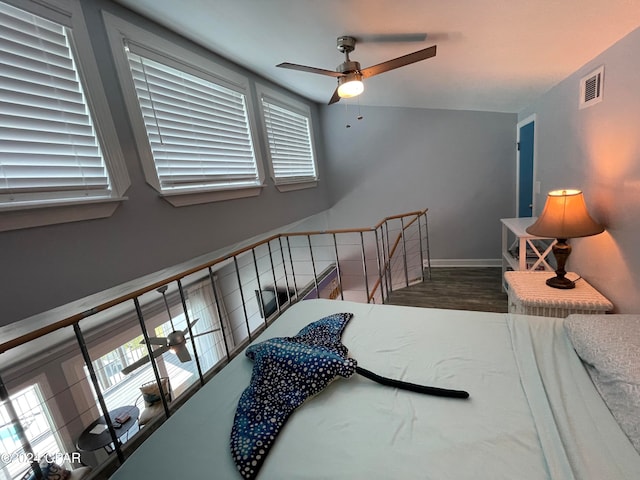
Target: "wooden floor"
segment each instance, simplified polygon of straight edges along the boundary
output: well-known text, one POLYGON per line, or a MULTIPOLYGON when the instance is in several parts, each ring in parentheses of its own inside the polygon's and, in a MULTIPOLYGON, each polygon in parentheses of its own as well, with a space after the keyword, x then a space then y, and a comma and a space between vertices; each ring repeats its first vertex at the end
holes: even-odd
POLYGON ((502 289, 501 268, 483 267, 470 268, 458 267, 451 268, 432 268, 432 277, 421 283, 397 290, 391 293, 388 304, 449 309, 454 309, 499 312, 507 312, 508 305, 506 293, 502 289))

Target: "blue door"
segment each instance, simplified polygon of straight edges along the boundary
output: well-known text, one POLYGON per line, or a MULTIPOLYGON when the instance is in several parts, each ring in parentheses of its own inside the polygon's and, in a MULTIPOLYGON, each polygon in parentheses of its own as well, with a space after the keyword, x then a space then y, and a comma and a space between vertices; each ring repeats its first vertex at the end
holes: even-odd
POLYGON ((534 133, 534 126, 535 122, 533 121, 524 125, 519 128, 519 140, 518 144, 519 156, 518 201, 518 217, 531 217, 533 205, 533 189, 534 133))

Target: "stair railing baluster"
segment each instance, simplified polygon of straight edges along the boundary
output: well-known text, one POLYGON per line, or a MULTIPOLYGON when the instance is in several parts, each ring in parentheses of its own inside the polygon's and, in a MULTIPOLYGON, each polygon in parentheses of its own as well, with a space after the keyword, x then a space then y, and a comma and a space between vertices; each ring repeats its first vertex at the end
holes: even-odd
POLYGON ((426 248, 427 256, 428 274, 430 281, 432 277, 431 263, 429 238, 427 210, 425 210, 424 213, 424 222, 425 230, 426 248))
POLYGON ((335 261, 337 277, 341 300, 344 300, 344 295, 341 275, 341 271, 339 261, 339 255, 338 251, 336 233, 332 233, 333 239, 335 257, 335 261))
MULTIPOLYGON (((287 291, 287 297, 291 303, 292 299, 291 292, 289 281, 286 264, 281 237, 278 237, 278 245, 280 250, 280 254, 282 261, 283 270, 285 282, 285 284, 287 291)), ((297 294, 295 291, 294 295, 297 299, 297 294)))
POLYGON ((385 274, 387 285, 387 291, 389 292, 393 291, 392 262, 390 251, 389 226, 388 221, 386 220, 384 221, 385 231, 385 239, 386 237, 385 246, 385 259, 386 265, 385 274))
POLYGON ((383 273, 384 264, 382 262, 380 247, 378 239, 378 231, 377 227, 374 231, 376 250, 376 254, 378 273, 379 283, 380 287, 381 303, 384 303, 384 294, 383 273))
POLYGON ((364 235, 362 231, 360 231, 361 255, 362 257, 363 271, 365 286, 365 291, 366 295, 367 303, 370 303, 369 294, 368 274, 366 262, 366 255, 364 241, 364 235))
POLYGON ((311 237, 310 235, 306 235, 308 243, 313 274, 314 283, 316 292, 316 298, 319 298, 320 294, 318 282, 317 271, 316 272, 315 260, 311 241, 311 237))
POLYGON ((101 409, 103 413, 103 417, 111 437, 118 460, 121 464, 124 463, 125 458, 121 448, 118 435, 117 435, 104 398, 100 385, 81 330, 79 325, 76 321, 73 325, 75 335, 79 346, 88 372, 101 409))
POLYGON ((234 264, 238 285, 244 316, 248 336, 250 343, 253 339, 250 327, 248 320, 248 316, 245 301, 238 264, 237 258, 234 254, 233 258, 234 264))
POLYGON ((156 383, 161 393, 160 397, 166 417, 167 419, 171 415, 168 404, 166 392, 164 390, 159 370, 158 369, 155 358, 153 355, 153 349, 149 339, 148 331, 144 319, 138 297, 134 297, 133 299, 137 316, 139 321, 142 332, 145 345, 146 345, 148 357, 153 370, 156 383))
MULTIPOLYGON (((272 274, 274 289, 276 301, 277 311, 280 312, 281 308, 280 302, 277 290, 277 281, 273 259, 272 251, 271 249, 270 242, 267 242, 268 253, 270 261, 270 265, 272 274)), ((288 297, 288 291, 287 293, 287 299, 288 297)))
MULTIPOLYGON (((251 249, 256 278, 258 290, 258 301, 264 310, 264 304, 262 294, 262 289, 257 261, 255 252, 255 248, 251 249)), ((264 323, 267 327, 267 317, 266 312, 262 312, 264 313, 264 323)), ((277 294, 276 295, 276 305, 278 305, 277 294)))
POLYGON ((294 263, 292 255, 290 241, 290 239, 287 235, 286 239, 288 252, 289 256, 289 260, 291 265, 291 273, 296 294, 296 299, 297 297, 298 293, 297 281, 294 267, 294 263))
POLYGON ((406 244, 406 240, 404 224, 404 217, 400 217, 401 227, 401 234, 403 249, 403 259, 405 278, 405 286, 409 286, 408 270, 407 259, 406 244))
POLYGON ((205 383, 198 354, 195 340, 192 328, 186 303, 186 299, 184 293, 183 287, 180 279, 178 279, 177 283, 182 305, 183 310, 187 324, 189 336, 193 350, 195 360, 201 386, 205 383))
MULTIPOLYGON (((230 354, 229 348, 225 326, 223 321, 223 317, 220 305, 220 301, 216 287, 215 283, 216 279, 211 267, 208 267, 210 282, 214 297, 215 301, 218 320, 222 334, 227 360, 229 362, 230 354)), ((232 335, 232 331, 228 333, 232 335)))

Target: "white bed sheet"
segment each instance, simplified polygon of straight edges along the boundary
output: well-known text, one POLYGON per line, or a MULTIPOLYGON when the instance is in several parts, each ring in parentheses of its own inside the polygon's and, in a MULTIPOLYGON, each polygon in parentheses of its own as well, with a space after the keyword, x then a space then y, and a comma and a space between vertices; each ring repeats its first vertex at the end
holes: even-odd
MULTIPOLYGON (((378 374, 420 384, 466 390, 471 394, 468 400, 433 397, 381 386, 357 375, 334 381, 327 389, 301 406, 285 425, 258 476, 259 480, 308 479, 493 479, 585 479, 640 479, 640 457, 604 405, 565 336, 560 319, 489 313, 375 305, 314 299, 294 305, 258 339, 294 335, 304 326, 331 313, 350 312, 355 314, 341 338, 359 365, 378 374)), ((235 359, 167 421, 115 472, 113 479, 180 478, 240 479, 229 452, 228 441, 238 398, 248 384, 254 364, 243 355, 235 359)))

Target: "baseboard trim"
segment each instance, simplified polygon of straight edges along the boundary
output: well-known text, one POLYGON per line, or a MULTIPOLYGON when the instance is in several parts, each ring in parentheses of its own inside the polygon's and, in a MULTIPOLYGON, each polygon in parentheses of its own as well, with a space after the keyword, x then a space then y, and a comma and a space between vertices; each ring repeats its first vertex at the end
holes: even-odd
POLYGON ((501 267, 502 263, 501 259, 496 259, 431 259, 431 265, 433 268, 444 267, 501 267))

